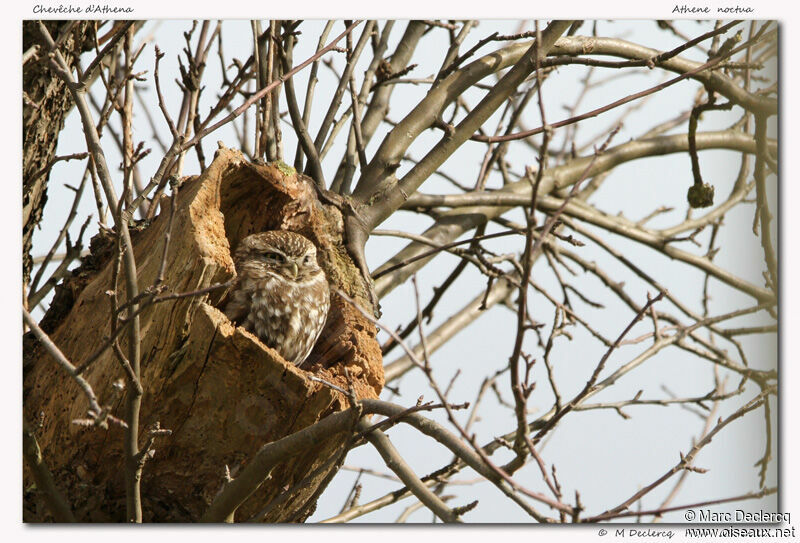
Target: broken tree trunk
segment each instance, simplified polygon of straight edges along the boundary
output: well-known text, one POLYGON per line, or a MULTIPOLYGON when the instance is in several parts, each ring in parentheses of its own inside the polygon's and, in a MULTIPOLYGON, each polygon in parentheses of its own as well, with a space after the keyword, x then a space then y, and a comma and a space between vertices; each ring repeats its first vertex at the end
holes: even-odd
MULTIPOLYGON (((155 438, 154 454, 145 464, 142 479, 142 501, 145 521, 196 522, 225 482, 226 465, 233 478, 261 446, 299 430, 349 405, 345 396, 307 378, 310 373, 347 390, 351 386, 359 398, 377 398, 383 385, 382 361, 373 323, 334 293, 326 328, 302 371, 293 366, 241 328, 235 328, 217 307, 224 293, 220 289, 205 295, 180 298, 152 305, 141 313, 142 399, 140 448, 148 441, 147 428, 171 429, 171 435, 155 438)), ((248 163, 239 152, 222 147, 202 175, 185 180, 179 190, 167 256, 165 280, 169 293, 189 292, 228 281, 235 275, 231 252, 242 238, 254 232, 277 229, 299 232, 316 243, 320 262, 333 289, 339 288, 372 312, 367 284, 345 249, 340 210, 320 203, 310 179, 285 166, 248 163)), ((24 351, 24 413, 27 420, 41 423, 36 434, 45 458, 79 521, 122 521, 125 515, 123 429, 112 423, 107 430, 74 424, 73 420, 86 418, 88 403, 77 386, 34 339, 27 338, 24 351)), ((59 291, 42 324, 54 342, 76 366, 80 366, 107 341, 111 328, 110 291, 116 259, 116 237, 110 242, 93 241, 93 255, 59 291)), ((265 522, 304 521, 313 511, 318 488, 338 463, 328 461, 338 454, 350 433, 344 431, 308 450, 301 450, 273 470, 270 478, 238 509, 235 520, 245 520, 266 509, 265 522), (280 497, 280 506, 269 508, 269 503, 280 497)), ((153 284, 161 265, 171 207, 166 201, 159 216, 140 231, 132 231, 140 291, 153 284)), ((124 396, 114 389, 125 374, 110 348, 83 372, 103 405, 112 404, 112 414, 123 418, 124 396)), ((33 492, 25 492, 25 520, 48 521, 47 513, 33 492)), ((123 353, 127 334, 119 336, 123 353)), ((118 299, 125 300, 121 280, 118 299)))

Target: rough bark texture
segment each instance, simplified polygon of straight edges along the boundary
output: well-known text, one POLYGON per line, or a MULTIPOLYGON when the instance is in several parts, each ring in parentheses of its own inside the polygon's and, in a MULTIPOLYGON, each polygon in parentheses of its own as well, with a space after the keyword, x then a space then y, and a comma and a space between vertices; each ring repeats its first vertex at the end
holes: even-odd
MULTIPOLYGON (((23 67, 23 92, 28 96, 23 101, 23 123, 22 128, 23 148, 23 280, 26 287, 29 281, 32 264, 30 252, 33 230, 40 222, 45 203, 49 171, 44 170, 54 157, 59 134, 63 127, 65 118, 72 106, 72 99, 63 82, 49 69, 42 37, 37 29, 38 21, 23 21, 23 52, 37 44, 41 47, 39 57, 29 60, 23 67)), ((93 21, 77 21, 60 49, 68 65, 73 66, 82 52, 90 43, 93 21)), ((58 38, 68 21, 47 21, 45 24, 53 37, 58 38)))
MULTIPOLYGON (((242 328, 235 328, 216 307, 224 294, 218 291, 210 295, 174 300, 155 305, 142 313, 142 429, 157 422, 173 434, 156 440, 154 457, 145 464, 142 486, 145 521, 196 521, 223 484, 226 464, 234 476, 260 446, 298 430, 347 405, 345 397, 307 379, 309 372, 345 388, 352 385, 359 397, 376 398, 384 385, 380 349, 375 339, 375 327, 354 308, 334 294, 327 325, 308 362, 308 372, 296 369, 242 328)), ((249 164, 239 152, 221 148, 205 173, 185 181, 180 188, 165 281, 172 292, 186 292, 229 280, 235 274, 230 252, 246 234, 271 229, 284 229, 303 233, 318 245, 320 262, 333 288, 340 288, 370 310, 366 285, 344 248, 340 211, 319 203, 311 180, 284 166, 249 164)), ((113 426, 108 430, 80 427, 70 422, 85 417, 87 402, 77 387, 33 339, 27 338, 24 355, 24 413, 33 422, 44 412, 43 424, 36 434, 44 455, 80 521, 116 521, 124 518, 122 429, 113 426)), ((60 290, 44 323, 55 343, 77 366, 89 357, 110 332, 110 305, 108 296, 114 263, 110 243, 93 242, 93 258, 60 290)), ((272 472, 272 477, 239 509, 236 520, 246 520, 326 461, 348 437, 343 433, 312 449, 302 451, 272 472)), ((169 204, 164 212, 133 237, 141 290, 153 283, 160 265, 169 215, 169 204)), ((324 470, 266 516, 268 522, 302 521, 313 511, 312 496, 329 469, 324 470)), ((103 404, 114 399, 112 387, 124 374, 109 350, 84 373, 103 404)), ((25 493, 26 521, 48 520, 34 492, 25 493)), ((117 397, 114 414, 123 417, 124 397, 117 397)))

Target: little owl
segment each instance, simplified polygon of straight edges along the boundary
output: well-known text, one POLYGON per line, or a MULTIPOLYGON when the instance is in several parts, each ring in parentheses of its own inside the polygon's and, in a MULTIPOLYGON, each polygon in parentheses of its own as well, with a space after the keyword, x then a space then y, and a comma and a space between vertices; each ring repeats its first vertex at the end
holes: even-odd
POLYGON ((302 235, 286 231, 268 231, 250 235, 241 241, 234 255, 237 278, 224 311, 229 319, 257 336, 263 343, 279 352, 286 361, 299 366, 304 362, 315 344, 325 324, 330 303, 328 282, 316 259, 316 249, 312 242, 302 235))

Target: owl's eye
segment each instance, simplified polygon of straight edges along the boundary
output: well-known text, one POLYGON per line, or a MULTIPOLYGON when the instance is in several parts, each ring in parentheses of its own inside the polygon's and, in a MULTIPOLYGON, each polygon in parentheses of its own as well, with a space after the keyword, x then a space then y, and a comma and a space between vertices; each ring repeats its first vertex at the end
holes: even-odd
POLYGON ((311 262, 311 257, 310 255, 306 255, 303 260, 303 264, 305 265, 309 265, 311 262))
POLYGON ((279 263, 284 261, 285 259, 283 255, 279 253, 272 252, 268 252, 263 255, 264 260, 270 263, 279 263))

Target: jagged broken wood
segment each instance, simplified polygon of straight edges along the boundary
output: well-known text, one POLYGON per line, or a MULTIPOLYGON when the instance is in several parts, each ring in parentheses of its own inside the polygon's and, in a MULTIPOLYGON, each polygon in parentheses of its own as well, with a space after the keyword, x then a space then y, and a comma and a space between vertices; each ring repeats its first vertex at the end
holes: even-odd
MULTIPOLYGON (((142 382, 144 393, 140 425, 145 429, 157 423, 173 432, 156 440, 154 456, 145 464, 142 483, 144 521, 197 521, 224 483, 226 465, 235 476, 263 444, 282 438, 348 406, 347 397, 307 378, 310 373, 357 394, 358 398, 377 398, 383 385, 382 359, 373 324, 347 302, 334 295, 328 322, 303 371, 291 365, 243 329, 234 327, 218 308, 224 292, 216 291, 199 296, 179 298, 154 305, 141 312, 142 382)), ((189 292, 227 281, 235 274, 230 252, 247 234, 281 228, 298 232, 317 243, 320 263, 334 288, 342 290, 371 312, 369 287, 347 253, 340 210, 319 202, 312 180, 283 165, 254 164, 246 161, 240 152, 220 147, 212 164, 200 175, 182 181, 168 250, 165 282, 171 292, 189 292)), ((24 354, 24 414, 31 421, 45 415, 37 437, 53 473, 79 521, 113 521, 125 518, 122 430, 81 427, 70 422, 85 417, 87 402, 81 391, 34 340, 27 339, 24 354)), ((66 356, 78 367, 101 346, 110 333, 109 295, 116 243, 107 233, 92 241, 92 255, 60 289, 42 325, 66 356)), ((345 431, 311 449, 300 451, 276 467, 267 481, 239 508, 236 519, 247 519, 327 461, 348 438, 345 431)), ((169 216, 168 205, 165 212, 141 229, 132 229, 140 290, 152 285, 160 268, 169 216)), ((303 519, 314 509, 308 501, 328 473, 323 470, 263 520, 277 522, 303 519)), ((123 372, 109 348, 83 372, 102 401, 113 397, 110 391, 123 372)), ((49 519, 30 492, 26 494, 26 520, 39 521, 49 519)), ((121 417, 125 398, 118 398, 113 410, 121 417)))

